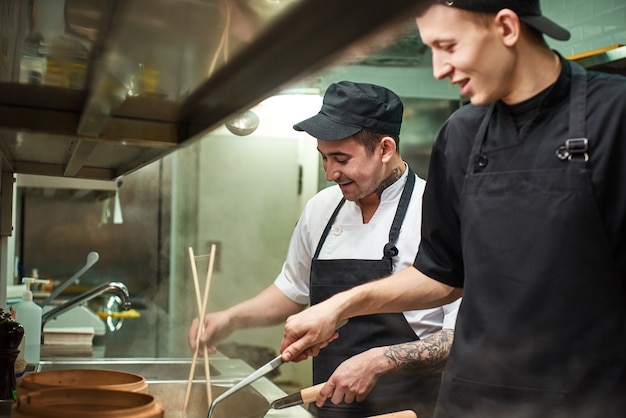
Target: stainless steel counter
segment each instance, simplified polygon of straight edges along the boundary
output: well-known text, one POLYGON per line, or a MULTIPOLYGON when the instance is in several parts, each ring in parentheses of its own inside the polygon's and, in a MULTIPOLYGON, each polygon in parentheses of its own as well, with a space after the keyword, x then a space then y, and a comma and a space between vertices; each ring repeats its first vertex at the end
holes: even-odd
MULTIPOLYGON (((124 371, 142 375, 148 383, 150 392, 163 404, 166 412, 166 418, 179 416, 180 410, 180 401, 184 396, 187 381, 191 365, 191 359, 185 358, 117 358, 99 359, 69 358, 58 358, 41 361, 35 371, 88 368, 124 371), (167 389, 167 397, 160 398, 160 394, 165 393, 164 388, 167 389), (175 401, 170 396, 174 392, 179 392, 174 394, 175 401), (154 390, 151 392, 151 385, 154 390)), ((253 372, 253 368, 242 360, 228 358, 218 353, 209 358, 211 381, 212 385, 232 386, 253 372)), ((250 386, 265 398, 269 403, 288 394, 267 378, 261 378, 250 386)), ((265 416, 277 418, 308 418, 313 417, 307 410, 300 406, 278 410, 269 410, 265 416)), ((194 399, 192 395, 188 412, 188 417, 205 416, 208 411, 205 397, 202 401, 194 399), (194 410, 199 411, 194 414, 194 410)), ((196 364, 196 371, 194 375, 194 386, 204 386, 204 362, 199 360, 196 364)))

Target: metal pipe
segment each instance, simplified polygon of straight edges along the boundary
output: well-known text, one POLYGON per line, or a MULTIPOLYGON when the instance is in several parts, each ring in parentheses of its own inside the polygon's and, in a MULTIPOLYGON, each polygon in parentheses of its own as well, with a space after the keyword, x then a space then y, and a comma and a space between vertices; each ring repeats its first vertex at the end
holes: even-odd
POLYGON ((112 290, 116 291, 123 300, 123 310, 128 310, 131 306, 129 293, 125 284, 120 282, 107 282, 102 285, 77 296, 74 298, 48 311, 42 315, 42 341, 43 339, 43 328, 48 321, 53 319, 65 312, 98 296, 112 290))

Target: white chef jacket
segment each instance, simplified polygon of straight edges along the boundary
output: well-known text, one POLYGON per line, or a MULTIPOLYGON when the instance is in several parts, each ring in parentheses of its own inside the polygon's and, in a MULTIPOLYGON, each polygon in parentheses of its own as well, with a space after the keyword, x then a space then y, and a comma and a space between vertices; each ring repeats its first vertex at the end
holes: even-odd
MULTIPOLYGON (((389 233, 408 174, 408 168, 400 179, 383 191, 380 204, 370 222, 364 225, 360 207, 354 201, 346 201, 337 216, 327 236, 319 255, 319 259, 381 259, 383 255, 383 248, 389 240, 389 233)), ((320 239, 331 216, 343 196, 339 186, 334 185, 320 191, 308 201, 294 230, 289 246, 286 260, 280 273, 274 283, 287 297, 297 303, 306 305, 310 303, 310 276, 311 262, 320 239)), ((425 181, 416 176, 416 182, 396 246, 399 251, 398 256, 393 257, 393 274, 413 265, 420 241, 422 195, 425 187, 425 181)), ((454 328, 460 300, 437 308, 403 312, 418 337, 422 338, 435 333, 443 328, 454 328)))

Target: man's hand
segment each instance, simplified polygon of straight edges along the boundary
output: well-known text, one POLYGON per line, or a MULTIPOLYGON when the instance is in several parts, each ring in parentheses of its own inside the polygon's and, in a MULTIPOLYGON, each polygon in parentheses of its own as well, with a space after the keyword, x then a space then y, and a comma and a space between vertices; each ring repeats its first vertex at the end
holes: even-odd
MULTIPOLYGON (((236 330, 241 329, 262 327, 276 325, 283 322, 287 317, 303 310, 305 306, 294 302, 282 293, 275 285, 271 284, 257 295, 223 311, 206 314, 203 321, 204 331, 200 337, 199 343, 201 347, 206 345, 211 352, 215 351, 215 345, 229 336, 236 330)), ((199 322, 197 318, 192 321, 188 334, 189 345, 191 349, 195 351, 199 328, 199 322)))
POLYGON ((316 405, 321 408, 327 399, 330 399, 333 404, 345 403, 360 402, 364 400, 374 387, 380 376, 393 368, 391 362, 385 357, 384 353, 385 347, 376 347, 354 356, 346 360, 339 365, 327 382, 320 391, 316 399, 316 405))
POLYGON ((311 307, 295 315, 290 316, 285 323, 285 329, 281 349, 284 361, 300 361, 312 356, 316 356, 320 350, 340 336, 336 329, 341 323, 337 317, 332 304, 326 302, 322 302, 311 307))
MULTIPOLYGON (((229 316, 222 311, 205 315, 204 320, 202 325, 204 329, 200 337, 199 343, 200 347, 207 346, 209 353, 212 353, 216 351, 215 344, 229 336, 234 330, 230 322, 229 316)), ((191 350, 195 350, 198 336, 200 322, 196 317, 192 322, 188 334, 188 342, 191 350)))

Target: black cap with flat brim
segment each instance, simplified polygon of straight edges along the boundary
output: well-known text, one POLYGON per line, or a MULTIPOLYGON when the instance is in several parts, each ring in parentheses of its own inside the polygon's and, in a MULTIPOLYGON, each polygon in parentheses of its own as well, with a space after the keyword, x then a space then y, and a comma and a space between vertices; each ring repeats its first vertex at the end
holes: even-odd
POLYGON ((521 21, 541 32, 557 40, 565 41, 569 40, 571 35, 569 31, 543 16, 535 16, 531 15, 521 16, 518 15, 521 21))
POLYGON ((292 127, 298 131, 305 131, 313 137, 323 140, 337 140, 349 137, 362 130, 366 130, 389 135, 399 135, 402 121, 403 105, 399 97, 389 89, 372 84, 342 81, 330 85, 324 95, 322 108, 318 114, 296 124, 292 127))
POLYGON ((512 10, 519 16, 520 20, 537 30, 555 39, 563 41, 569 40, 571 35, 569 31, 542 15, 539 0, 434 0, 435 3, 451 7, 482 13, 497 13, 503 9, 508 9, 512 10))

